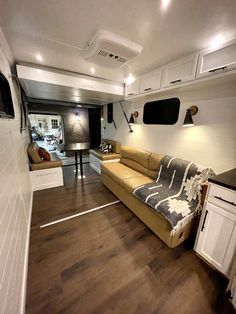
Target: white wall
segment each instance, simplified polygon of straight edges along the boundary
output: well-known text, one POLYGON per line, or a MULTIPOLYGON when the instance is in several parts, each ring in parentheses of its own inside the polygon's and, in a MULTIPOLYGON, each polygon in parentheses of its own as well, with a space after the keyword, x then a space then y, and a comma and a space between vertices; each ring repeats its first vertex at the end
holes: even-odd
POLYGON ((166 97, 150 96, 146 99, 138 100, 124 104, 125 109, 129 117, 131 112, 135 110, 139 110, 139 116, 138 120, 141 124, 137 124, 133 126, 134 133, 130 133, 126 122, 118 103, 113 105, 114 119, 118 127, 116 131, 112 124, 106 123, 106 129, 104 133, 104 138, 113 138, 120 141, 124 145, 129 145, 155 152, 172 155, 212 167, 215 172, 219 173, 230 169, 236 167, 236 86, 235 82, 228 82, 221 85, 204 87, 204 88, 181 92, 170 93, 164 96, 166 97), (145 103, 149 101, 172 97, 179 97, 181 102, 178 122, 174 125, 146 125, 142 124, 142 110, 145 103), (197 115, 193 117, 195 123, 195 127, 183 128, 182 126, 186 110, 190 105, 197 105, 199 109, 197 115))
MULTIPOLYGON (((28 167, 26 150, 29 139, 27 131, 20 132, 20 113, 13 84, 11 79, 9 79, 15 111, 15 119, 0 119, 0 313, 11 314, 24 312, 27 267, 28 259, 28 246, 32 196, 28 167)), ((9 63, 14 62, 1 29, 0 30, 0 70, 8 79, 10 72, 9 63)))

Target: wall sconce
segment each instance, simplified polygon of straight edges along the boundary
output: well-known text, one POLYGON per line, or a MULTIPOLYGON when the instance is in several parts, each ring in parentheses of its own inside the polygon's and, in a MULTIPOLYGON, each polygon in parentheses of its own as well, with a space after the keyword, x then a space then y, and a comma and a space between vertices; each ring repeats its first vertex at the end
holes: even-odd
POLYGON ((192 117, 194 115, 198 112, 198 107, 196 106, 193 106, 189 107, 186 111, 185 119, 184 120, 183 127, 187 127, 194 126, 194 123, 192 117))
POLYGON ((131 114, 129 121, 129 124, 133 124, 136 123, 136 118, 137 118, 139 114, 138 111, 136 111, 132 113, 131 114))
POLYGON ((76 112, 75 115, 75 123, 79 123, 80 121, 80 119, 79 112, 76 112))

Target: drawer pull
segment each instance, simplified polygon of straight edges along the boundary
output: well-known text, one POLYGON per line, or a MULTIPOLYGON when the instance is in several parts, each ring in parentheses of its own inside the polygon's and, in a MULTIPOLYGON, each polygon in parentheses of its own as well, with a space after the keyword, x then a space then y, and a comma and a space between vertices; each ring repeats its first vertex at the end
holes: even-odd
POLYGON ((179 79, 177 80, 171 81, 170 84, 174 84, 175 83, 181 82, 181 79, 179 79))
POLYGON ((203 231, 205 227, 205 224, 208 213, 208 210, 206 210, 203 222, 201 229, 201 231, 203 231))
POLYGON ((233 202, 228 201, 222 198, 223 197, 215 196, 215 198, 225 202, 231 205, 236 206, 236 204, 233 202))
POLYGON ((145 88, 144 91, 149 91, 153 88, 148 87, 150 88, 145 88))
POLYGON ((128 96, 131 96, 135 93, 131 92, 133 93, 128 93, 128 96))
POLYGON ((223 66, 223 67, 213 69, 208 71, 210 73, 214 73, 220 70, 224 70, 227 69, 227 66, 223 66))

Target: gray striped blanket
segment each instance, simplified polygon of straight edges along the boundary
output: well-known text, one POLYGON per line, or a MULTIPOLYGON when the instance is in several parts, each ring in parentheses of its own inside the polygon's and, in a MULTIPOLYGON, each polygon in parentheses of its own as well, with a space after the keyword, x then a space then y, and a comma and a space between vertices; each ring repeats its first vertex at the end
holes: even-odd
POLYGON ((210 176, 214 175, 212 169, 198 165, 198 164, 180 159, 175 157, 166 155, 161 160, 156 182, 143 185, 137 188, 133 191, 133 195, 154 209, 168 220, 173 228, 171 233, 174 234, 180 231, 189 221, 193 219, 199 209, 201 198, 201 187, 203 183, 205 183, 210 176))

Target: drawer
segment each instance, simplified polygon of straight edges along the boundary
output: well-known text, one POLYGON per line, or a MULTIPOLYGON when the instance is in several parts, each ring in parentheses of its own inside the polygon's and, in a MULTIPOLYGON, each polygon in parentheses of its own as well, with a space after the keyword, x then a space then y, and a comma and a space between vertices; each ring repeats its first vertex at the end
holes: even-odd
POLYGON ((216 205, 226 209, 236 214, 236 192, 234 191, 212 183, 211 182, 210 187, 208 194, 208 202, 212 203, 216 205))

